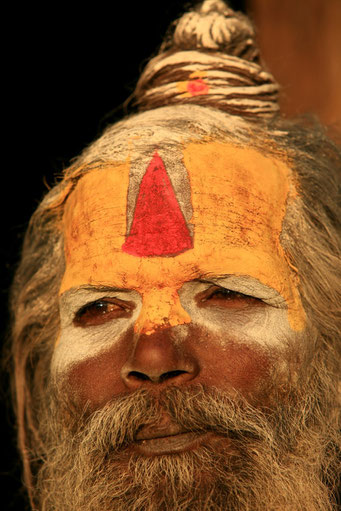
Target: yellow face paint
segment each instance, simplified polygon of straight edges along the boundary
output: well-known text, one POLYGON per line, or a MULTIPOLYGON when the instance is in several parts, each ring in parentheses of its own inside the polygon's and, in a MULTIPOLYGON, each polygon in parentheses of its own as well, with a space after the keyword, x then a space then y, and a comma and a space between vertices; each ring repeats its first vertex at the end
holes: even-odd
POLYGON ((296 285, 296 279, 289 266, 279 239, 285 214, 287 201, 295 196, 291 170, 281 161, 264 155, 251 148, 241 148, 218 142, 194 143, 185 146, 182 155, 190 181, 193 211, 192 219, 194 247, 178 255, 159 257, 140 257, 121 251, 126 239, 126 219, 129 178, 129 163, 110 166, 104 169, 92 171, 81 179, 67 201, 64 216, 66 268, 60 292, 85 284, 102 285, 135 290, 142 295, 142 309, 135 326, 136 331, 150 334, 159 328, 189 323, 191 318, 182 307, 177 292, 185 282, 209 275, 248 275, 277 290, 286 300, 288 307, 288 317, 292 329, 298 331, 304 328, 305 317, 296 285))
POLYGON ((287 302, 290 325, 294 330, 301 331, 305 324, 305 315, 297 288, 297 277, 293 275, 280 242, 280 236, 285 215, 287 202, 295 198, 297 194, 293 181, 292 170, 282 162, 272 157, 267 157, 252 148, 239 148, 223 143, 214 142, 206 144, 191 144, 186 147, 184 153, 184 163, 189 172, 192 193, 193 217, 195 228, 195 247, 197 257, 207 272, 249 275, 279 292, 287 302))

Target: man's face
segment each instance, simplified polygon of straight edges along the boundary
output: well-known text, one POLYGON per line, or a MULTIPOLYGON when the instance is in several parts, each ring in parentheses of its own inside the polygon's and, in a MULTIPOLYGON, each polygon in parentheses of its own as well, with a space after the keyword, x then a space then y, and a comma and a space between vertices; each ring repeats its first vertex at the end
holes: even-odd
POLYGON ((66 268, 61 290, 61 330, 54 357, 54 371, 67 380, 70 387, 83 402, 89 401, 95 409, 114 397, 144 386, 155 390, 168 385, 185 385, 197 383, 247 395, 251 400, 267 400, 262 390, 274 368, 284 369, 283 351, 304 327, 304 316, 293 277, 280 244, 280 236, 287 203, 294 194, 290 170, 278 160, 264 156, 252 149, 241 149, 224 143, 189 144, 182 153, 185 169, 167 169, 158 153, 151 154, 148 164, 135 182, 134 193, 129 192, 129 163, 92 172, 81 179, 68 201, 64 215, 66 268), (183 186, 175 192, 179 180, 183 186))
MULTIPOLYGON (((52 360, 52 379, 58 390, 62 389, 79 410, 98 411, 136 395, 142 400, 143 389, 157 404, 158 412, 153 408, 138 409, 137 402, 123 421, 131 421, 130 439, 120 444, 127 467, 130 456, 142 463, 162 463, 166 459, 176 464, 178 456, 202 450, 236 452, 230 438, 220 432, 216 418, 209 419, 208 404, 203 405, 202 418, 207 411, 207 431, 204 419, 182 419, 190 408, 189 401, 180 407, 179 395, 220 394, 230 403, 242 401, 260 410, 271 410, 288 383, 298 371, 303 358, 305 317, 297 289, 297 283, 280 242, 280 237, 288 203, 295 199, 295 189, 290 168, 278 159, 264 155, 253 149, 215 142, 186 145, 173 166, 160 149, 151 155, 146 165, 125 163, 92 171, 81 179, 67 201, 63 222, 65 239, 66 268, 60 291, 61 328, 52 360), (163 398, 174 390, 177 394, 163 407, 163 398)), ((243 429, 249 430, 245 417, 243 429)), ((200 409, 199 400, 194 408, 200 409)))

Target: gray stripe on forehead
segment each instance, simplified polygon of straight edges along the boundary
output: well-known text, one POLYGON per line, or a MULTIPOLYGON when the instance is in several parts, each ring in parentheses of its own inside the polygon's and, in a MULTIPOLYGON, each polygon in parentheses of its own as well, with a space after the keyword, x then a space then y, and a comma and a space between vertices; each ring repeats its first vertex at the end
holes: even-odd
POLYGON ((129 117, 109 127, 100 138, 87 147, 77 160, 77 165, 89 164, 93 162, 123 162, 129 160, 133 163, 135 159, 152 155, 156 148, 165 149, 167 145, 168 151, 174 145, 178 147, 191 141, 202 141, 206 139, 214 139, 244 144, 249 143, 255 132, 257 127, 239 117, 230 115, 211 108, 194 105, 179 105, 158 108, 129 117))
POLYGON ((178 202, 190 232, 193 236, 192 227, 189 223, 193 215, 193 211, 191 201, 191 196, 190 183, 187 171, 183 162, 183 156, 179 147, 167 145, 165 148, 161 147, 157 147, 152 150, 150 154, 146 155, 142 155, 132 161, 130 168, 127 208, 127 233, 130 232, 131 226, 133 220, 136 203, 142 178, 144 176, 156 150, 163 161, 166 171, 169 177, 178 202))

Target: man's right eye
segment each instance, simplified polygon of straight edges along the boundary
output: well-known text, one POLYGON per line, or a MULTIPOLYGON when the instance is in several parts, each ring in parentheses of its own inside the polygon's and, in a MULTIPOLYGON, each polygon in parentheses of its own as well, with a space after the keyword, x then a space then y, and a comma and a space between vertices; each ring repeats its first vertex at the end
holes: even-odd
POLYGON ((95 301, 84 306, 77 312, 73 321, 75 326, 85 327, 99 325, 103 324, 114 319, 129 317, 134 306, 131 302, 125 302, 115 298, 108 298, 95 301))

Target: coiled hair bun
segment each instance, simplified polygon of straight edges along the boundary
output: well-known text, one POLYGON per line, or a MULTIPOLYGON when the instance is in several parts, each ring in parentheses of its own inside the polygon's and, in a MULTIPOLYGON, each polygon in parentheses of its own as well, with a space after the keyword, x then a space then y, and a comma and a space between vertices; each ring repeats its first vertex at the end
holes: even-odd
POLYGON ((272 117, 279 112, 278 97, 279 88, 272 75, 263 68, 259 61, 259 51, 255 41, 254 29, 249 19, 241 13, 233 11, 221 0, 205 0, 193 10, 184 14, 174 25, 173 32, 162 44, 159 55, 149 61, 138 82, 133 96, 135 105, 142 111, 175 104, 194 104, 216 108, 232 114, 255 119, 272 117))

